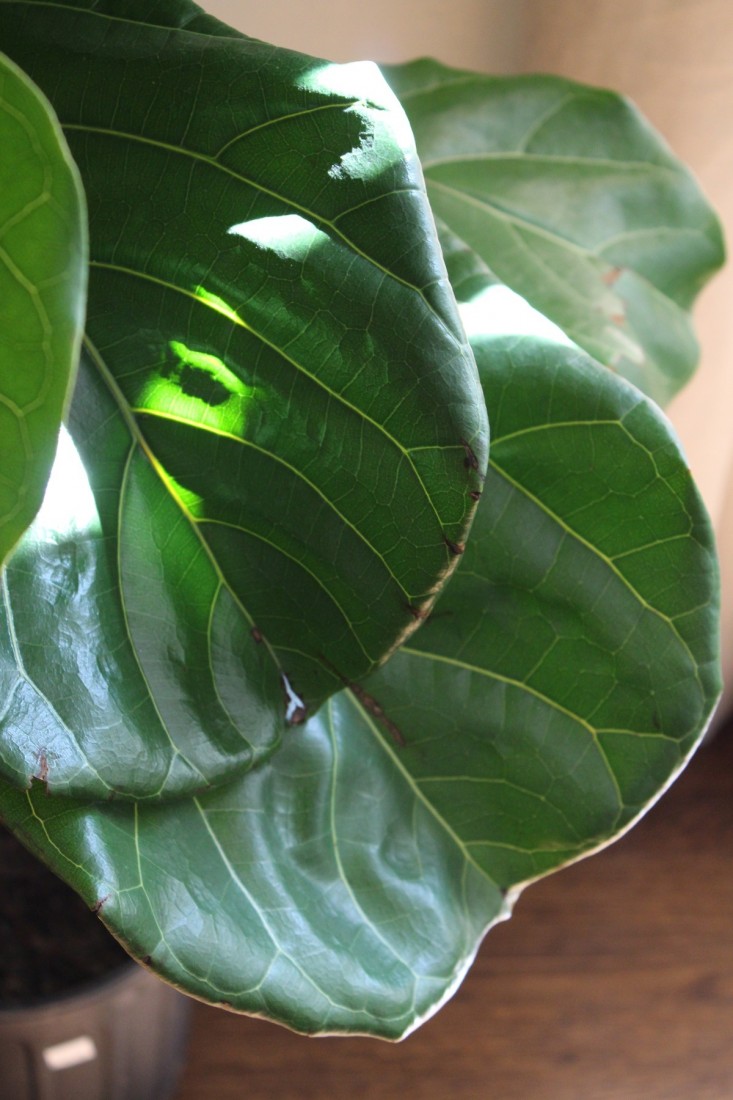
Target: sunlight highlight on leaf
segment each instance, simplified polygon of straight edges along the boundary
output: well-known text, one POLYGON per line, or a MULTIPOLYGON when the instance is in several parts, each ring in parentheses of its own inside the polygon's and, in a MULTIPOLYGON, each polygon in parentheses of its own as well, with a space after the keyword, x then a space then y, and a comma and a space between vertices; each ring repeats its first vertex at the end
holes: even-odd
POLYGON ((247 407, 256 396, 264 394, 263 388, 247 385, 216 355, 190 347, 181 341, 172 340, 167 343, 174 360, 167 359, 161 366, 158 374, 150 378, 145 384, 138 399, 139 411, 153 412, 186 422, 199 423, 224 434, 241 438, 245 432, 247 407))
POLYGON ((169 346, 184 366, 188 366, 206 373, 234 396, 245 398, 252 396, 256 391, 254 387, 243 384, 234 373, 230 371, 219 357, 211 354, 190 349, 180 341, 170 341, 169 346))
POLYGON ((239 236, 264 249, 271 250, 281 257, 295 260, 302 259, 317 242, 328 243, 328 236, 300 214, 289 214, 254 219, 231 226, 227 232, 231 235, 239 236))
POLYGON ((67 428, 61 425, 56 454, 43 502, 29 534, 34 541, 41 543, 49 539, 57 540, 75 535, 98 534, 100 530, 99 515, 87 472, 83 464, 77 448, 67 428))
POLYGON ((382 104, 386 95, 391 94, 379 67, 371 61, 360 61, 342 64, 324 61, 315 63, 298 80, 299 87, 310 92, 352 99, 354 86, 361 88, 363 101, 382 104))
POLYGON ((576 346, 563 330, 534 308, 522 297, 507 287, 499 284, 494 284, 482 290, 469 301, 459 304, 460 314, 468 336, 480 335, 485 337, 502 336, 534 336, 570 347, 576 346))
POLYGON ((195 286, 194 293, 198 299, 225 316, 235 324, 243 324, 235 310, 231 307, 219 296, 209 292, 202 286, 195 286))
POLYGON ((372 180, 398 163, 401 154, 414 155, 414 139, 408 120, 378 67, 373 62, 357 62, 345 65, 325 64, 308 72, 302 86, 314 92, 349 96, 351 80, 356 81, 365 92, 364 101, 352 104, 347 110, 361 119, 360 142, 349 152, 341 155, 329 171, 329 177, 338 180, 372 180), (391 101, 389 115, 385 114, 384 103, 391 101), (395 136, 398 140, 399 155, 395 146, 395 136), (389 132, 384 124, 389 118, 389 132))

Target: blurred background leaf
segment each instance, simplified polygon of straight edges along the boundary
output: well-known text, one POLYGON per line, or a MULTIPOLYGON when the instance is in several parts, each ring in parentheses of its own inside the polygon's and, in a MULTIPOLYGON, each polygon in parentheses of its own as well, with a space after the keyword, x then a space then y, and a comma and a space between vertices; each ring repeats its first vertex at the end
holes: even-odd
POLYGON ((475 252, 495 276, 562 328, 575 343, 663 405, 687 382, 697 364, 698 352, 689 312, 697 292, 724 260, 720 223, 691 174, 632 104, 617 94, 552 76, 494 77, 452 69, 428 60, 382 68, 409 115, 437 222, 475 252))

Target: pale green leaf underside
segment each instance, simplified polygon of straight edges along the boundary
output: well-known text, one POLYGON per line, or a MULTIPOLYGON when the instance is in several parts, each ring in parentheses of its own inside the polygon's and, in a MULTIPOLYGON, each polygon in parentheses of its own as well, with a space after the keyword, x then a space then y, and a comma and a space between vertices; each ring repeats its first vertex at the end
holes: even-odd
POLYGON ((190 992, 218 1004, 276 1019, 299 1031, 366 1033, 396 1039, 416 1026, 460 981, 488 922, 502 910, 502 894, 474 865, 394 759, 368 717, 345 693, 332 700, 264 766, 217 794, 171 806, 89 808, 62 798, 49 800, 1 786, 0 805, 9 822, 94 904, 103 900, 101 915, 134 954, 190 992))
POLYGON ((84 198, 70 154, 50 105, 23 73, 0 54, 0 351, 0 566, 38 510, 52 462, 59 425, 77 360, 85 305, 86 275, 86 220, 84 198))
POLYGON ((466 443, 486 463, 486 417, 475 366, 452 299, 405 116, 375 67, 336 66, 248 39, 207 18, 192 4, 6 2, 0 2, 2 42, 51 94, 82 173, 90 208, 91 270, 84 354, 69 418, 68 460, 76 471, 74 494, 54 491, 7 573, 0 619, 1 767, 17 786, 41 775, 52 791, 76 795, 154 797, 205 789, 251 766, 276 746, 287 721, 299 722, 345 682, 367 675, 414 627, 451 571, 471 520, 480 470, 464 466, 466 443))
POLYGON ((509 911, 507 901, 527 882, 612 840, 647 808, 687 759, 705 726, 719 690, 717 655, 717 573, 709 524, 673 437, 660 415, 640 394, 573 350, 526 338, 477 339, 474 343, 495 425, 492 462, 469 546, 449 587, 415 638, 366 684, 336 696, 265 764, 219 792, 165 806, 93 807, 2 788, 0 807, 11 824, 84 894, 134 953, 194 994, 310 1032, 365 1032, 396 1038, 415 1027, 453 992, 487 928, 509 911))
POLYGON ((697 362, 697 347, 688 312, 696 293, 724 258, 720 226, 691 175, 628 102, 614 94, 553 77, 526 76, 497 78, 449 69, 433 61, 421 61, 383 69, 411 119, 435 218, 477 253, 495 275, 556 323, 580 346, 663 404, 687 381, 697 362))

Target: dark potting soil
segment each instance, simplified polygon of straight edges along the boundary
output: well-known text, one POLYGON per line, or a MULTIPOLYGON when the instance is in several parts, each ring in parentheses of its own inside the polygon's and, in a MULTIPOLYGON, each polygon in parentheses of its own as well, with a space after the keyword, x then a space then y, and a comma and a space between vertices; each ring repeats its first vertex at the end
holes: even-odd
POLYGON ((0 1009, 28 1006, 49 998, 71 992, 121 967, 129 957, 79 896, 27 851, 4 827, 0 826, 0 1009))

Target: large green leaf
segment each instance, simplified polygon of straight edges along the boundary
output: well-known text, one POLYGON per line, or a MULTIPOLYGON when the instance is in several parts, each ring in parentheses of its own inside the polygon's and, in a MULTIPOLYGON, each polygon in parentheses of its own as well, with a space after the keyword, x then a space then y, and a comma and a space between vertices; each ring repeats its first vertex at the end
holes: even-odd
POLYGON ((453 568, 469 524, 486 454, 486 418, 476 371, 447 281, 408 126, 397 102, 373 65, 335 66, 244 38, 185 1, 154 4, 133 0, 52 4, 0 1, 0 40, 51 95, 83 175, 90 206, 91 264, 87 336, 63 454, 44 509, 7 573, 0 633, 0 683, 3 699, 0 762, 10 780, 24 787, 37 774, 56 792, 150 796, 205 788, 254 763, 277 743, 286 718, 298 723, 330 693, 374 668, 414 629, 453 568), (477 460, 466 467, 466 446, 477 460))
POLYGON ((720 226, 688 170, 674 157, 632 105, 618 95, 549 76, 492 77, 450 69, 430 60, 383 68, 411 118, 435 219, 476 252, 496 276, 563 328, 575 342, 663 404, 686 382, 697 362, 697 347, 687 311, 699 289, 723 258, 720 226))
MULTIPOLYGON (((217 792, 166 805, 92 807, 3 787, 0 809, 15 829, 81 891, 129 948, 162 974, 201 997, 278 1020, 304 1031, 358 1031, 396 1038, 418 1025, 454 991, 488 926, 505 916, 523 884, 617 837, 653 801, 686 760, 699 738, 720 688, 717 661, 717 574, 710 527, 678 447, 663 417, 638 392, 574 350, 533 338, 482 335, 474 341, 495 426, 492 460, 472 536, 457 573, 421 632, 377 674, 337 696, 266 764, 217 792)), ((481 332, 487 333, 486 310, 507 317, 506 287, 483 299, 481 332)))
POLYGON ((266 764, 215 793, 170 804, 88 806, 62 797, 47 799, 39 786, 25 794, 0 781, 0 811, 19 836, 76 888, 138 958, 191 993, 213 1003, 274 1019, 302 1032, 365 1033, 397 1039, 435 1009, 458 985, 488 922, 502 909, 502 893, 473 863, 414 786, 357 703, 344 692, 333 699, 266 764))
POLYGON ((84 313, 87 266, 85 203, 78 175, 50 105, 17 66, 0 54, 0 303, 0 561, 0 567, 38 510, 53 459, 58 430, 78 356, 84 313))

